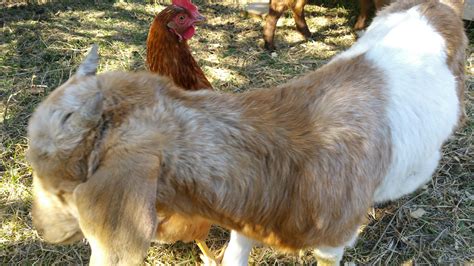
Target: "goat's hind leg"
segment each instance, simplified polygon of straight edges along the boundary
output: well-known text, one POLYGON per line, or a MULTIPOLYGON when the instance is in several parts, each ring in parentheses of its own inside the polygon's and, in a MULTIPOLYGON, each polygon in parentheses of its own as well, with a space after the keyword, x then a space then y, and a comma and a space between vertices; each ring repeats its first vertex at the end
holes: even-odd
POLYGON ((263 32, 263 36, 265 44, 264 43, 264 48, 270 51, 272 51, 276 49, 274 45, 274 36, 277 22, 281 16, 288 8, 283 1, 275 0, 270 1, 269 13, 266 18, 263 32))
POLYGON ((306 4, 306 0, 297 0, 293 7, 292 6, 293 16, 296 24, 296 28, 306 39, 310 38, 312 34, 311 33, 308 26, 307 25, 305 18, 304 8, 306 4))
POLYGON ((359 14, 357 20, 354 26, 354 30, 358 31, 364 29, 366 25, 366 21, 368 16, 369 11, 372 6, 372 0, 359 0, 359 7, 360 5, 359 14))

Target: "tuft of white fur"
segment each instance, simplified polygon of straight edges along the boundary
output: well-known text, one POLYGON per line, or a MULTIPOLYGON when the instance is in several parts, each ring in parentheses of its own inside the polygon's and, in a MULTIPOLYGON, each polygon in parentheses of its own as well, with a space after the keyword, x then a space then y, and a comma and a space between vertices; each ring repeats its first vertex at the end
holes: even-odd
POLYGON ((393 200, 412 192, 430 179, 437 166, 440 156, 440 150, 443 143, 452 132, 458 121, 459 107, 459 101, 456 94, 456 83, 455 78, 446 64, 446 44, 443 38, 428 22, 416 6, 405 12, 395 13, 377 17, 357 44, 336 58, 348 58, 363 54, 368 59, 383 73, 386 81, 388 103, 387 111, 392 137, 392 151, 393 157, 388 173, 376 191, 374 198, 375 202, 393 200))

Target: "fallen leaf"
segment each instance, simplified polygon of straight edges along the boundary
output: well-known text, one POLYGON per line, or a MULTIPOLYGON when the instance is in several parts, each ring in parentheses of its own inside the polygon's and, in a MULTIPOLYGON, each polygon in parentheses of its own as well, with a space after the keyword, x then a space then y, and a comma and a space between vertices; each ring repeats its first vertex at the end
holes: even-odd
POLYGON ((45 85, 35 85, 33 84, 27 91, 32 94, 35 95, 40 94, 42 94, 46 91, 44 90, 48 87, 45 85))
POLYGON ((421 208, 418 208, 417 210, 410 212, 410 216, 416 219, 420 218, 427 212, 423 209, 421 208))

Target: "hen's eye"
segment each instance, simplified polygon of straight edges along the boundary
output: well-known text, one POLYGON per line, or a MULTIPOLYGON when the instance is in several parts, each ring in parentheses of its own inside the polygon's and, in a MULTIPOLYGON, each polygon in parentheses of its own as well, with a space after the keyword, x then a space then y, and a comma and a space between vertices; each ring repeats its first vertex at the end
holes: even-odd
POLYGON ((186 18, 184 17, 186 16, 183 15, 179 16, 180 21, 181 20, 184 20, 186 18))

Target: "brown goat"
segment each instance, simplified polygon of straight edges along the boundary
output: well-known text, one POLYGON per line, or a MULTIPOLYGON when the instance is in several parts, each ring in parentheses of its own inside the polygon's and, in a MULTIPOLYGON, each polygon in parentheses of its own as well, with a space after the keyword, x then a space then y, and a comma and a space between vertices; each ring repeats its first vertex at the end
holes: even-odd
POLYGON ((429 181, 442 155, 441 148, 458 124, 463 112, 464 64, 467 41, 461 19, 447 6, 431 0, 400 0, 380 12, 364 37, 320 69, 270 89, 254 90, 239 94, 222 94, 211 91, 182 91, 167 79, 151 73, 112 72, 96 75, 97 56, 92 52, 81 65, 77 74, 56 90, 37 108, 30 121, 28 131, 29 143, 28 158, 34 170, 33 222, 38 231, 46 240, 57 243, 69 242, 86 236, 92 248, 91 265, 140 264, 165 218, 175 213, 190 219, 203 219, 232 230, 231 240, 223 259, 223 264, 244 265, 255 241, 288 251, 314 247, 319 262, 339 263, 345 248, 354 242, 367 210, 373 203, 396 199, 413 191, 429 181))

